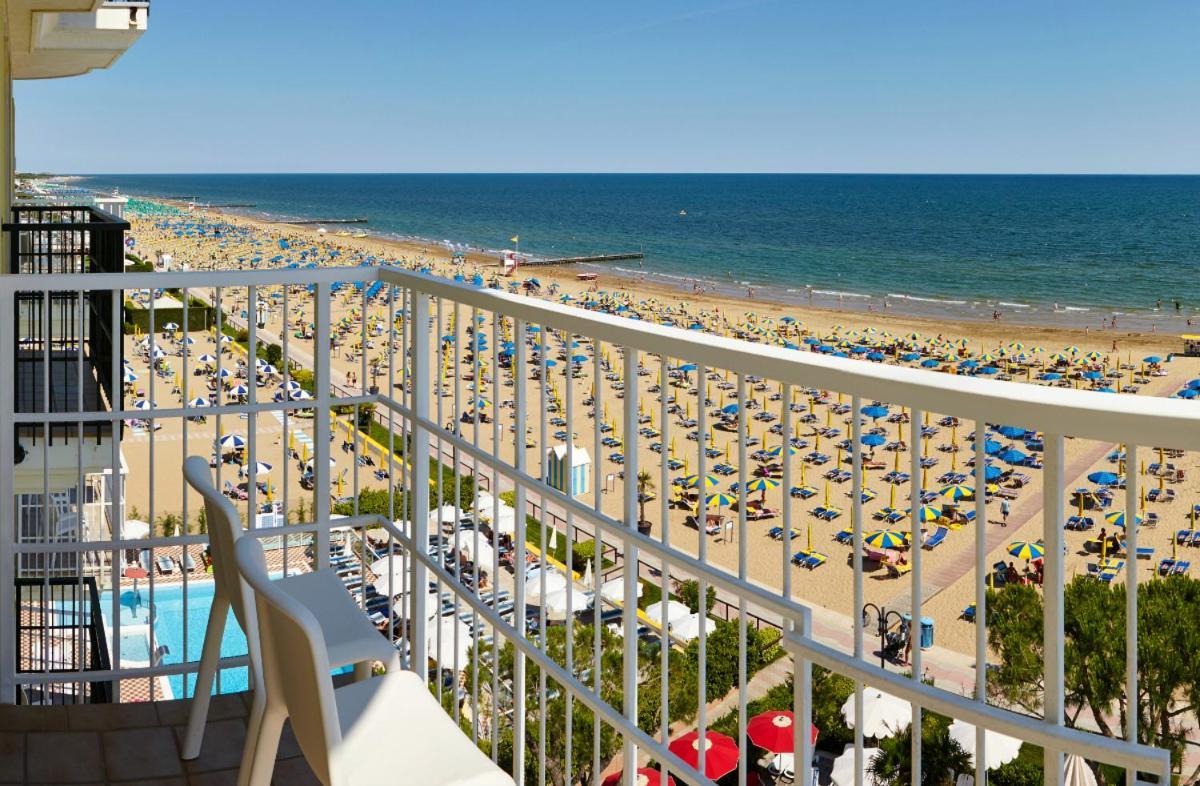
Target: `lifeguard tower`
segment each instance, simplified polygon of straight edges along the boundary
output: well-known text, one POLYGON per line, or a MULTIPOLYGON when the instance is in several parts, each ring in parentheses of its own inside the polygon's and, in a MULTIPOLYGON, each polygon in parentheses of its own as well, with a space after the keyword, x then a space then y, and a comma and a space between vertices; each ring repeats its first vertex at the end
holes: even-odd
POLYGON ((552 487, 567 494, 567 477, 571 478, 571 496, 578 496, 590 492, 591 459, 586 449, 576 446, 571 449, 569 476, 568 472, 568 446, 558 445, 547 450, 547 476, 545 480, 552 487))

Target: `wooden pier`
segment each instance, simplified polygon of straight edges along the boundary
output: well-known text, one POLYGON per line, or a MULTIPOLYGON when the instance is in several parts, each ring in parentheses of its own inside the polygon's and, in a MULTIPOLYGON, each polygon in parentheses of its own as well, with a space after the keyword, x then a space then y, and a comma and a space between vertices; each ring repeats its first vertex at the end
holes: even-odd
POLYGON ((572 264, 589 263, 598 263, 644 259, 644 252, 627 252, 625 253, 604 254, 587 256, 565 257, 549 259, 529 259, 521 262, 520 267, 525 267, 572 264))
POLYGON ((332 224, 365 224, 369 223, 368 218, 331 218, 333 219, 280 221, 280 223, 295 225, 309 225, 332 224))

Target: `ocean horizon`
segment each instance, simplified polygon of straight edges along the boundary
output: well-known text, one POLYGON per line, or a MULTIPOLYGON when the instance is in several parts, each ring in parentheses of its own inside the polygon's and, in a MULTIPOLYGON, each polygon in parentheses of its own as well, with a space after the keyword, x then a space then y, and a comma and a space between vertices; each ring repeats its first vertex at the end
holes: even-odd
POLYGON ((358 228, 378 236, 491 252, 513 248, 509 238, 519 235, 521 252, 543 257, 641 251, 645 261, 595 267, 691 290, 695 288, 818 306, 990 320, 996 312, 1009 321, 1100 327, 1116 316, 1120 328, 1175 330, 1200 316, 1200 175, 887 174, 296 174, 109 174, 77 176, 80 187, 157 198, 189 198, 205 205, 239 204, 228 211, 271 220, 367 218, 358 228))

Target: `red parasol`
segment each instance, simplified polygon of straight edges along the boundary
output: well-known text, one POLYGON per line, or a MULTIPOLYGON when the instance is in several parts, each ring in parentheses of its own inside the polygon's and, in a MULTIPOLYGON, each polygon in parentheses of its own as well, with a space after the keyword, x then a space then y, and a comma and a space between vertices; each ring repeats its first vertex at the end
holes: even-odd
MULTIPOLYGON (((730 737, 717 732, 707 731, 704 738, 705 756, 704 776, 712 781, 720 778, 737 768, 739 761, 738 745, 730 737)), ((668 749, 694 769, 699 767, 699 748, 700 744, 698 731, 693 731, 671 742, 668 749)))
MULTIPOLYGON (((769 711, 759 714, 750 720, 746 728, 747 735, 755 745, 773 753, 794 753, 794 714, 789 711, 769 711)), ((815 744, 818 736, 818 729, 814 726, 810 726, 810 744, 815 744)))
MULTIPOLYGON (((636 776, 634 782, 635 786, 661 786, 662 782, 661 771, 650 768, 639 768, 636 772, 636 776)), ((623 770, 610 775, 603 780, 601 786, 620 786, 623 782, 623 770)), ((675 786, 675 780, 669 774, 666 779, 667 786, 675 786)))

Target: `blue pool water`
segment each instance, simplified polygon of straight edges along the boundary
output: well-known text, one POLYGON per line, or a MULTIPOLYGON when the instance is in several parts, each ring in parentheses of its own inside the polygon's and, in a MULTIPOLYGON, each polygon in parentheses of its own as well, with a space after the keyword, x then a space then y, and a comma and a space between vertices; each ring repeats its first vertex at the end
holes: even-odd
MULTIPOLYGON (((189 581, 185 605, 182 585, 155 586, 154 597, 156 644, 169 648, 162 660, 162 664, 176 664, 199 660, 215 587, 211 580, 189 581), (184 647, 186 606, 186 653, 184 647)), ((143 585, 140 590, 142 604, 129 603, 121 605, 122 645, 122 660, 127 667, 131 659, 137 661, 145 658, 146 644, 131 651, 128 644, 134 636, 126 632, 126 626, 148 624, 150 611, 145 601, 149 600, 149 589, 143 585)), ((221 658, 247 655, 246 639, 230 610, 221 645, 221 658)), ((248 683, 247 668, 222 669, 213 691, 226 693, 246 690, 248 683)), ((189 697, 194 689, 194 675, 172 675, 168 679, 175 698, 189 697)), ((103 592, 101 599, 106 625, 111 625, 111 592, 103 592)))

